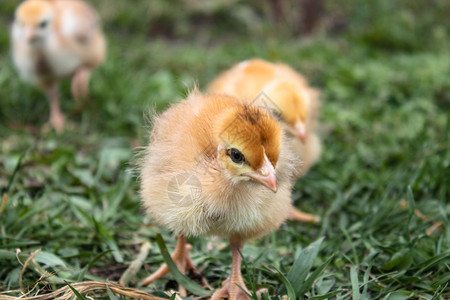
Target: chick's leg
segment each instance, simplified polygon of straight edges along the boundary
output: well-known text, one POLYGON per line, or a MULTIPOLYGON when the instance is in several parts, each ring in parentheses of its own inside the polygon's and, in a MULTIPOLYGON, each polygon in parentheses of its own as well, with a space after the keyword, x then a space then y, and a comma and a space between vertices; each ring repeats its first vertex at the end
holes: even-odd
MULTIPOLYGON (((192 269, 194 272, 198 273, 197 269, 190 258, 189 251, 192 248, 191 245, 186 244, 186 238, 183 234, 179 234, 176 247, 172 255, 172 259, 181 273, 185 273, 192 269)), ((159 269, 145 279, 141 281, 140 285, 147 285, 167 274, 170 272, 166 264, 163 264, 159 269)), ((186 296, 186 290, 180 286, 180 294, 186 296)))
POLYGON ((289 210, 289 215, 288 217, 290 220, 302 222, 309 222, 318 223, 320 220, 321 219, 317 216, 311 214, 305 213, 297 209, 293 206, 291 206, 289 210))
POLYGON ((239 252, 243 248, 243 244, 244 243, 230 240, 230 244, 232 252, 232 264, 231 273, 228 279, 223 282, 223 287, 214 293, 211 299, 216 300, 226 298, 230 300, 244 300, 251 299, 241 290, 240 286, 250 294, 247 289, 243 280, 241 272, 241 262, 242 258, 239 252))
POLYGON ((46 90, 47 97, 49 101, 50 105, 50 115, 49 122, 51 126, 55 129, 57 133, 61 133, 63 130, 65 121, 65 117, 61 110, 60 109, 59 98, 60 98, 58 85, 55 83, 51 85, 51 87, 46 90))
POLYGON ((71 93, 75 100, 86 99, 89 95, 89 85, 90 69, 86 68, 79 68, 75 73, 72 79, 71 86, 71 93))

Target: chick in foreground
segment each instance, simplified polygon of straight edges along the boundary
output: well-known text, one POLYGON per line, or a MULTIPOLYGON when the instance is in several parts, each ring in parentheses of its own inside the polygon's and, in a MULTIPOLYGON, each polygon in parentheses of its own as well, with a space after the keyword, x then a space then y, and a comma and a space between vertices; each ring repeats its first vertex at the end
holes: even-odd
MULTIPOLYGON (((280 63, 275 64, 259 59, 254 59, 240 63, 218 76, 208 87, 208 92, 227 94, 237 97, 247 102, 253 102, 257 105, 267 108, 279 116, 283 127, 288 134, 290 148, 303 163, 298 166, 296 174, 298 178, 304 175, 319 158, 321 154, 321 143, 316 131, 317 116, 319 104, 318 91, 310 87, 305 78, 288 66, 280 63)), ((293 207, 290 211, 290 219, 307 222, 319 222, 319 217, 302 212, 293 207)))
MULTIPOLYGON (((215 292, 212 299, 248 299, 236 284, 246 288, 241 275, 241 258, 239 253, 246 240, 267 234, 279 226, 287 218, 296 160, 283 140, 281 128, 276 119, 259 107, 244 103, 236 98, 223 95, 204 95, 194 92, 185 100, 169 109, 156 119, 149 143, 140 165, 141 195, 144 205, 157 222, 178 234, 178 243, 172 258, 183 273, 193 266, 186 245, 186 236, 218 236, 228 238, 233 256, 230 277, 223 283, 223 288, 215 292)), ((147 284, 167 273, 167 268, 165 264, 155 273, 141 283, 147 284)))
POLYGON ((90 5, 80 0, 26 0, 17 7, 11 33, 12 37, 12 52, 15 65, 22 79, 44 91, 50 104, 50 125, 58 132, 63 131, 65 118, 60 109, 59 100, 59 89, 58 82, 65 78, 72 78, 71 85, 71 92, 75 99, 84 98, 88 96, 89 77, 92 70, 104 60, 106 44, 101 29, 98 15, 90 5))

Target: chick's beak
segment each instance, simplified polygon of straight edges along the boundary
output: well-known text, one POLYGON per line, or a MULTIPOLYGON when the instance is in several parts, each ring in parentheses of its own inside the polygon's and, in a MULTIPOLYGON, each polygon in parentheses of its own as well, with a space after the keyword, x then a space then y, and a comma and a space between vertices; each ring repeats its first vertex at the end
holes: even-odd
POLYGON ((298 137, 302 142, 305 142, 306 138, 306 127, 304 122, 300 121, 299 121, 295 123, 293 130, 294 135, 298 137))
POLYGON ((248 173, 242 174, 251 178, 257 182, 267 187, 275 193, 277 192, 277 187, 278 189, 276 175, 274 167, 268 159, 266 155, 265 154, 263 165, 255 172, 248 173))
POLYGON ((36 29, 29 27, 25 29, 25 38, 29 43, 33 43, 38 40, 38 36, 37 31, 36 29))

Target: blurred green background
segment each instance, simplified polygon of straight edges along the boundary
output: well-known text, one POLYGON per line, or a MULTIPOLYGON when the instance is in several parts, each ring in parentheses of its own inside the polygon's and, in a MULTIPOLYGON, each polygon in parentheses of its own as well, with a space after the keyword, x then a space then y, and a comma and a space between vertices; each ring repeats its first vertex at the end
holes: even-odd
MULTIPOLYGON (((395 98, 408 97, 408 79, 402 77, 421 74, 410 74, 408 57, 422 53, 422 62, 415 61, 410 63, 435 64, 443 70, 448 66, 447 50, 449 45, 449 2, 444 0, 422 1, 301 1, 280 0, 270 1, 198 1, 194 0, 156 1, 135 0, 131 3, 124 1, 99 0, 91 2, 100 12, 109 44, 108 61, 96 73, 92 81, 93 100, 89 110, 93 120, 103 120, 90 125, 99 127, 103 130, 119 130, 125 134, 142 124, 140 116, 144 108, 153 104, 161 108, 183 96, 186 88, 198 83, 202 87, 222 70, 239 61, 254 57, 285 61, 306 75, 312 83, 320 87, 326 87, 325 98, 330 93, 339 93, 328 86, 335 77, 345 77, 349 84, 355 83, 361 85, 361 89, 377 89, 364 96, 380 97, 379 85, 392 84, 398 95, 389 95, 395 98), (424 53, 442 53, 442 59, 438 58, 433 62, 424 53), (362 65, 367 62, 372 62, 374 70, 366 71, 362 65), (390 60, 385 67, 376 65, 379 60, 390 60)), ((9 53, 9 28, 17 1, 3 0, 0 4, 2 30, 0 31, 1 71, 0 83, 2 87, 0 94, 1 104, 0 118, 3 124, 15 120, 32 124, 38 124, 46 121, 48 108, 43 101, 35 101, 43 97, 40 93, 18 81, 12 66, 9 53)), ((424 82, 422 89, 433 88, 441 104, 448 103, 449 96, 443 78, 439 82, 424 82)), ((67 98, 64 105, 69 109, 75 105, 67 98)), ((69 98, 67 83, 64 87, 64 97, 69 98)), ((349 92, 343 96, 349 99, 355 96, 349 92)), ((445 75, 436 70, 436 74, 445 75)))
MULTIPOLYGON (((41 130, 48 117, 48 104, 43 94, 19 80, 10 58, 9 29, 18 1, 0 0, 0 192, 8 197, 0 214, 0 290, 16 289, 22 267, 15 258, 15 249, 20 247, 24 259, 38 247, 47 254, 38 260, 44 269, 52 271, 60 278, 78 281, 88 279, 117 280, 136 255, 141 243, 148 239, 154 243, 145 270, 141 270, 131 284, 135 284, 162 261, 154 241, 155 233, 160 231, 170 248, 175 245, 170 233, 153 225, 140 208, 136 178, 131 175, 136 148, 149 142, 144 114, 153 108, 159 111, 180 100, 196 84, 202 89, 221 71, 240 61, 254 57, 287 63, 304 75, 322 94, 321 133, 325 151, 318 165, 297 183, 293 198, 298 208, 322 216, 322 223, 315 225, 286 222, 277 233, 248 244, 242 253, 249 259, 252 277, 246 281, 268 289, 272 298, 282 290, 283 281, 264 268, 274 266, 287 273, 301 249, 320 237, 326 237, 313 268, 330 259, 330 263, 307 293, 308 297, 368 299, 449 299, 450 232, 448 223, 450 188, 449 151, 450 77, 450 0, 411 1, 407 0, 341 1, 322 0, 230 1, 173 0, 134 1, 103 0, 91 1, 101 15, 108 42, 108 59, 92 76, 90 101, 82 111, 71 98, 68 81, 62 84, 62 106, 68 117, 69 128, 61 135, 41 130), (107 250, 113 250, 91 265, 92 257, 107 250)), ((228 272, 231 260, 229 248, 206 251, 207 239, 192 239, 194 260, 215 289, 228 272)), ((145 290, 162 291, 176 286, 169 276, 145 290)), ((39 271, 24 273, 30 286, 39 278, 39 271)))

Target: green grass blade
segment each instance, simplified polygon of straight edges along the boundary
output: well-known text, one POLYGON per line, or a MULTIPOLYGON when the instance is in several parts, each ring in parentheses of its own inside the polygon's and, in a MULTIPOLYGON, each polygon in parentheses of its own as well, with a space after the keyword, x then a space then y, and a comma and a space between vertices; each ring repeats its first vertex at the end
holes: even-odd
POLYGON ((411 186, 409 185, 408 184, 407 193, 407 198, 406 196, 408 203, 408 207, 410 215, 413 215, 416 208, 414 197, 411 186))
POLYGON ((274 268, 277 272, 278 277, 280 278, 284 285, 287 291, 288 299, 293 300, 297 299, 295 290, 294 289, 286 276, 284 276, 280 270, 278 268, 274 267, 274 268))
POLYGON ((119 190, 114 193, 114 197, 111 200, 110 204, 107 211, 106 211, 102 217, 104 221, 109 220, 113 215, 117 215, 120 205, 130 185, 132 177, 131 172, 125 172, 124 176, 123 181, 118 189, 119 190))
POLYGON ((398 291, 388 293, 385 298, 382 299, 385 300, 399 300, 410 299, 411 297, 411 292, 406 291, 402 290, 398 290, 398 291))
POLYGON ((442 285, 445 285, 450 282, 450 272, 447 273, 447 274, 440 277, 441 278, 436 278, 431 285, 433 286, 431 287, 437 288, 442 285))
POLYGON ((113 251, 112 253, 116 261, 120 263, 123 262, 123 258, 117 245, 113 237, 108 231, 101 223, 96 221, 94 217, 92 217, 92 221, 98 233, 103 239, 105 242, 113 251))
POLYGON ((315 281, 321 274, 330 263, 334 256, 331 256, 311 274, 304 283, 301 289, 299 290, 298 295, 301 295, 308 291, 312 286, 315 281))
POLYGON ((363 300, 364 299, 369 299, 368 292, 367 292, 369 284, 370 274, 372 267, 372 265, 369 265, 364 274, 363 278, 363 282, 362 286, 364 287, 362 293, 363 300))
POLYGON ((266 295, 268 294, 263 293, 262 295, 261 293, 261 298, 264 300, 270 300, 270 298, 266 295))
POLYGON ((253 297, 245 291, 245 289, 238 285, 241 290, 250 297, 252 298, 256 297, 257 300, 256 293, 256 287, 254 283, 253 277, 248 266, 247 261, 244 256, 243 256, 241 251, 239 251, 239 255, 241 256, 242 260, 242 265, 244 270, 245 276, 245 277, 250 284, 251 286, 251 290, 253 294, 253 297))
POLYGON ((249 298, 254 299, 258 299, 255 292, 253 295, 255 296, 253 296, 246 291, 245 288, 240 285, 236 283, 236 287, 237 285, 249 298))
POLYGON ((287 278, 291 284, 295 291, 297 297, 301 294, 299 293, 302 288, 304 281, 312 266, 313 262, 317 255, 321 245, 325 237, 321 237, 321 238, 314 242, 302 251, 297 258, 294 263, 292 267, 288 273, 287 278))
POLYGON ((436 289, 436 290, 432 298, 430 299, 433 300, 438 300, 443 293, 445 293, 446 290, 449 284, 449 282, 446 282, 448 283, 444 283, 446 284, 440 288, 436 289))
POLYGON ((361 298, 360 292, 359 289, 358 270, 358 268, 357 266, 353 266, 350 271, 350 276, 352 288, 352 299, 355 300, 360 300, 361 298))
POLYGON ((17 162, 7 186, 6 190, 6 194, 8 194, 10 191, 14 182, 14 180, 18 172, 23 160, 34 147, 35 146, 30 146, 26 151, 22 153, 17 162))
POLYGON ((5 249, 0 249, 0 261, 5 260, 12 260, 16 259, 16 253, 12 252, 14 251, 3 250, 5 249))
POLYGON ((119 297, 113 293, 109 287, 108 281, 106 281, 106 285, 105 283, 107 293, 110 300, 120 300, 121 297, 119 297))
POLYGON ((164 241, 160 233, 156 235, 156 240, 162 256, 163 256, 164 260, 168 267, 172 275, 178 283, 191 292, 199 296, 206 296, 211 294, 210 292, 204 289, 198 284, 190 279, 180 272, 175 264, 172 259, 168 251, 164 241))
POLYGON ((36 255, 34 258, 37 262, 42 263, 48 266, 58 266, 67 267, 67 264, 58 256, 52 253, 46 251, 42 251, 37 254, 36 255))
POLYGON ((330 292, 326 294, 318 296, 316 296, 308 298, 308 300, 318 300, 329 299, 343 292, 343 290, 338 290, 336 291, 330 292))
POLYGON ((417 276, 421 274, 426 270, 437 264, 450 258, 450 251, 449 251, 433 257, 422 263, 416 267, 416 268, 420 269, 413 275, 416 276, 417 276))
POLYGON ((74 288, 65 280, 64 281, 69 288, 70 288, 77 298, 79 300, 88 300, 82 295, 74 288))
POLYGON ((170 300, 175 300, 177 295, 176 293, 173 293, 169 299, 170 300))
POLYGON ((109 249, 109 250, 104 251, 96 255, 85 267, 80 270, 80 272, 77 277, 77 282, 82 281, 86 273, 100 258, 113 251, 114 250, 109 249))

